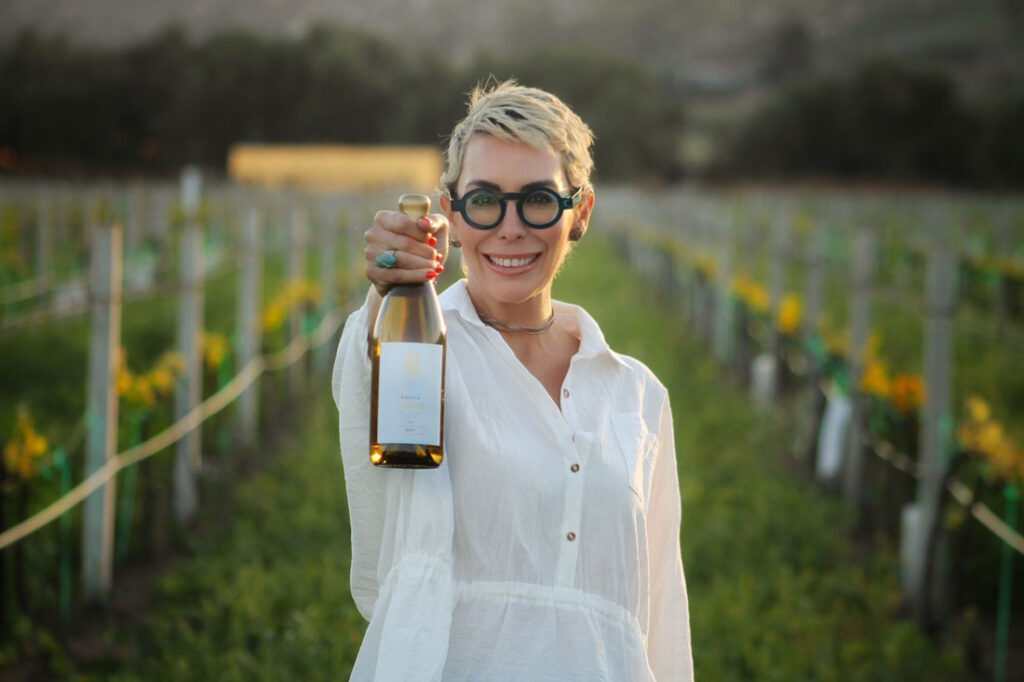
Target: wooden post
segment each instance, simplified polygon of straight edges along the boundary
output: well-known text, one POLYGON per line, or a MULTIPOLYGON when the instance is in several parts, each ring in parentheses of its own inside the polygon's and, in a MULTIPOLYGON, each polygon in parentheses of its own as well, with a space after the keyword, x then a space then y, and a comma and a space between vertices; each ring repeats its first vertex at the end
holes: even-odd
MULTIPOLYGON (((290 220, 288 286, 298 285, 305 280, 307 217, 305 210, 300 207, 293 207, 290 220)), ((303 389, 305 369, 305 357, 288 367, 288 390, 292 399, 297 399, 303 389)), ((298 306, 293 306, 290 311, 288 320, 289 328, 289 342, 299 337, 302 333, 302 320, 303 310, 298 306)))
POLYGON ((855 511, 859 526, 864 520, 864 505, 863 486, 865 465, 864 454, 865 443, 861 432, 865 427, 867 400, 859 388, 865 365, 865 355, 869 336, 875 242, 873 233, 868 226, 860 224, 855 231, 851 286, 853 297, 851 306, 850 369, 850 388, 853 399, 853 405, 850 434, 844 470, 843 490, 845 498, 855 511))
MULTIPOLYGON (((119 226, 106 226, 95 230, 92 243, 91 278, 91 323, 87 410, 86 477, 101 468, 116 455, 118 398, 116 388, 121 327, 121 272, 122 266, 121 231, 119 226)), ((114 544, 115 479, 111 479, 84 500, 82 558, 83 591, 87 600, 108 596, 112 585, 112 564, 114 544)))
MULTIPOLYGON (((263 255, 262 250, 262 221, 259 209, 251 207, 246 212, 242 238, 242 272, 239 282, 238 311, 239 344, 236 371, 240 370, 260 353, 262 334, 261 316, 263 255)), ((258 434, 259 383, 258 378, 239 397, 239 428, 242 442, 247 448, 256 445, 258 434)))
POLYGON ((927 394, 920 431, 920 458, 922 470, 917 497, 921 515, 916 544, 925 560, 918 563, 919 574, 911 580, 915 615, 922 627, 929 627, 944 609, 943 590, 945 579, 942 568, 943 545, 942 502, 945 492, 945 478, 949 467, 953 434, 953 421, 951 399, 952 383, 953 323, 956 295, 956 260, 949 243, 948 226, 941 226, 930 243, 926 277, 925 382, 927 394))
MULTIPOLYGON (((322 299, 321 304, 321 316, 325 315, 335 307, 337 288, 336 284, 337 244, 337 214, 334 204, 330 201, 321 213, 321 238, 318 248, 320 252, 320 283, 322 299)), ((330 371, 334 348, 332 343, 327 342, 316 349, 316 367, 318 375, 326 377, 330 371)))
MULTIPOLYGON (((186 224, 183 232, 180 256, 181 291, 178 322, 178 347, 185 361, 185 371, 177 386, 175 400, 175 419, 181 419, 200 402, 202 386, 202 362, 200 340, 203 322, 203 271, 202 230, 197 221, 201 183, 198 170, 191 168, 185 170, 182 177, 182 204, 186 217, 186 224)), ((185 522, 193 517, 198 507, 198 490, 194 475, 201 464, 201 430, 195 429, 178 441, 174 469, 174 514, 178 522, 185 522)))

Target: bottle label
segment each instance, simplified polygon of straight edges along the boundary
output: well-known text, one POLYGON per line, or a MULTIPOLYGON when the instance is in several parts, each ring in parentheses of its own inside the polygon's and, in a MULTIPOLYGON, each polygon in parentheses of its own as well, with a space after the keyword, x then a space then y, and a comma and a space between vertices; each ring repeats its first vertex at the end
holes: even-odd
POLYGON ((381 343, 379 366, 377 441, 381 443, 402 443, 435 446, 440 445, 443 347, 437 344, 394 342, 381 343))

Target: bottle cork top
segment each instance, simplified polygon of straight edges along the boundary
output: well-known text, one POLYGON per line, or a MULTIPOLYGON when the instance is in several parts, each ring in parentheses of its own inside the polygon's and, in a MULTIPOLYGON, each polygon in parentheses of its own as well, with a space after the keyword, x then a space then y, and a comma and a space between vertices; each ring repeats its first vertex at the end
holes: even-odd
POLYGON ((403 194, 399 200, 399 210, 403 213, 415 219, 429 214, 431 204, 431 200, 428 196, 421 194, 403 194))

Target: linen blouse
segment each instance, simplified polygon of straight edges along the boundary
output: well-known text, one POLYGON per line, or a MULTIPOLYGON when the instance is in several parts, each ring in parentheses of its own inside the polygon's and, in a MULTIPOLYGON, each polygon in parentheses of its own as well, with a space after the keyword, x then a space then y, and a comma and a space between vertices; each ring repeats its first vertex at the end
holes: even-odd
POLYGON ((340 414, 340 439, 351 525, 351 591, 358 609, 369 622, 352 674, 352 680, 693 680, 687 596, 680 552, 680 498, 668 391, 640 361, 611 351, 594 319, 578 306, 555 302, 555 313, 578 327, 580 344, 561 387, 561 407, 519 361, 499 332, 481 323, 462 280, 440 295, 447 327, 443 464, 434 470, 379 469, 370 464, 368 437, 371 368, 367 355, 367 304, 348 318, 337 353, 331 388, 340 414))

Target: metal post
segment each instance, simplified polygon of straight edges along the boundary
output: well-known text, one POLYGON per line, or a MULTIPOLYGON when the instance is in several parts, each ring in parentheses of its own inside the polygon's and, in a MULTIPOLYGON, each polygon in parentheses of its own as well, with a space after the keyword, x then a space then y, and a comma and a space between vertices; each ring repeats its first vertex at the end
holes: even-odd
POLYGON ((733 352, 734 304, 730 291, 733 275, 733 264, 735 229, 732 216, 722 221, 719 227, 719 252, 716 294, 717 300, 714 334, 714 353, 717 359, 724 364, 728 364, 733 352))
MULTIPOLYGON (((290 228, 288 282, 289 286, 296 286, 305 281, 307 217, 305 210, 299 207, 294 207, 291 213, 290 228)), ((305 362, 303 358, 291 365, 288 370, 288 391, 293 400, 297 398, 303 389, 304 381, 305 362)), ((289 341, 298 338, 302 332, 302 311, 299 306, 292 306, 289 312, 289 341)))
MULTIPOLYGON (((122 275, 121 231, 120 226, 107 226, 96 229, 93 234, 91 272, 91 322, 87 413, 86 476, 101 468, 117 454, 117 414, 118 406, 116 385, 121 327, 121 285, 122 275)), ((112 565, 114 542, 115 479, 111 479, 84 501, 82 558, 83 592, 88 599, 108 596, 112 585, 112 565)))
MULTIPOLYGON (((177 386, 175 401, 175 419, 182 418, 201 401, 202 363, 200 341, 203 319, 203 278, 202 231, 195 219, 199 204, 200 182, 198 170, 187 168, 182 177, 182 203, 187 220, 182 237, 180 270, 182 291, 180 298, 178 325, 178 346, 185 362, 185 371, 177 386)), ((174 469, 174 514, 179 522, 188 521, 195 513, 198 506, 198 492, 194 474, 201 464, 201 431, 195 428, 178 441, 174 469)))
POLYGON ((805 336, 809 339, 819 335, 818 326, 822 311, 824 296, 824 271, 827 228, 824 224, 820 224, 816 228, 811 230, 806 247, 807 272, 805 297, 806 311, 803 322, 805 336))
POLYGON ((46 196, 41 194, 37 201, 36 244, 36 273, 40 286, 40 292, 49 292, 51 285, 53 216, 52 205, 46 196))
POLYGON ((949 245, 948 226, 943 225, 936 233, 930 244, 926 278, 925 382, 927 389, 927 399, 924 405, 920 436, 920 457, 922 468, 917 497, 921 512, 920 534, 916 541, 924 559, 919 565, 920 573, 913 582, 915 615, 924 626, 942 613, 943 605, 940 587, 945 583, 942 569, 943 537, 940 515, 953 435, 951 400, 952 378, 952 331, 956 294, 956 258, 949 245))
MULTIPOLYGON (((239 347, 237 355, 237 372, 259 355, 262 338, 261 314, 263 257, 262 252, 262 221, 259 209, 252 207, 247 210, 242 235, 243 267, 239 283, 238 306, 239 347)), ((256 445, 258 433, 259 383, 258 378, 239 397, 239 428, 242 441, 247 448, 256 445)))
MULTIPOLYGON (((1000 268, 997 276, 994 306, 997 320, 997 333, 1001 339, 1005 337, 1007 324, 1008 304, 1006 274, 1004 269, 1000 268)), ((1011 214, 1008 209, 1000 217, 996 226, 996 253, 1000 259, 1006 258, 1012 253, 1011 232, 1011 214)))
MULTIPOLYGON (((322 301, 321 306, 321 314, 325 315, 336 306, 336 287, 337 239, 338 234, 336 219, 337 215, 332 202, 322 213, 321 228, 321 239, 318 245, 321 257, 320 266, 320 276, 322 301)), ((316 361, 317 373, 326 377, 331 368, 330 364, 333 357, 333 344, 325 343, 316 349, 316 361)))
POLYGON ((864 450, 865 445, 861 432, 865 425, 866 413, 866 399, 859 387, 865 367, 865 356, 869 334, 874 262, 874 234, 867 225, 859 225, 854 236, 854 245, 852 273, 852 289, 850 355, 850 388, 853 399, 851 427, 844 473, 843 490, 845 498, 856 512, 858 523, 863 522, 863 508, 864 450))
POLYGON ((782 209, 776 215, 772 223, 770 260, 769 265, 770 309, 771 320, 770 329, 770 350, 774 363, 768 394, 773 400, 780 390, 780 378, 782 371, 782 338, 778 327, 780 310, 785 288, 786 263, 790 229, 789 225, 792 218, 788 211, 782 209))
POLYGON ((806 288, 805 295, 806 309, 803 321, 804 346, 810 349, 809 356, 808 388, 812 396, 813 427, 809 434, 805 454, 805 461, 810 472, 814 472, 818 447, 819 429, 826 407, 825 395, 820 388, 823 367, 819 362, 819 352, 824 346, 819 328, 824 296, 824 269, 827 228, 824 224, 818 224, 808 235, 805 253, 806 271, 806 288))

